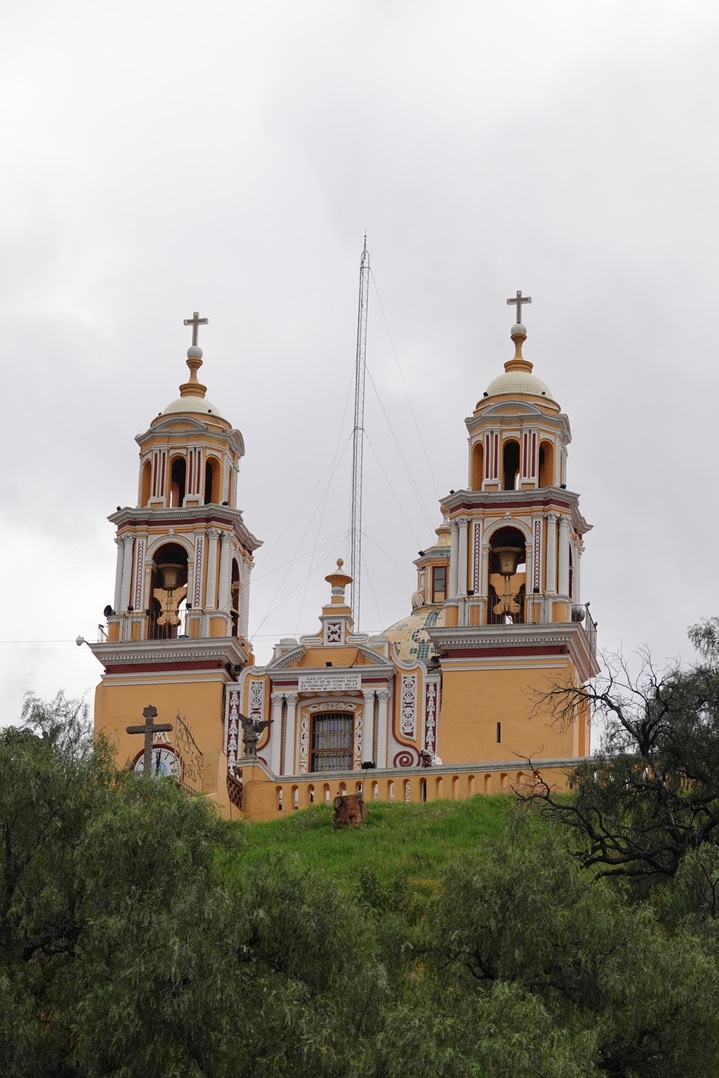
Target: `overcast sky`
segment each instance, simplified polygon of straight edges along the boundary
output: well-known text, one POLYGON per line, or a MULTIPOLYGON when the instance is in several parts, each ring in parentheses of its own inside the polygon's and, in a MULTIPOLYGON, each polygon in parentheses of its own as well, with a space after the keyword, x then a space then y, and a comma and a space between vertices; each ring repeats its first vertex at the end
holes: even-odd
POLYGON ((250 624, 260 662, 278 637, 313 631, 328 589, 322 578, 348 549, 352 408, 359 260, 366 228, 373 272, 369 309, 362 629, 380 631, 409 612, 417 550, 432 542, 439 496, 467 484, 466 417, 511 352, 509 296, 519 289, 532 296, 525 353, 571 419, 569 482, 591 524, 582 565, 583 586, 608 651, 648 644, 656 655, 692 658, 685 627, 719 610, 716 584, 718 373, 716 355, 719 9, 713 0, 547 0, 543 2, 312 1, 28 2, 6 6, 0 21, 0 325, 4 355, 2 692, 2 723, 18 716, 23 692, 90 694, 101 669, 76 635, 93 639, 114 589, 115 550, 108 512, 137 501, 137 434, 178 394, 189 336, 181 321, 195 310, 210 319, 201 336, 208 396, 246 438, 238 498, 248 527, 265 543, 256 555, 250 624))

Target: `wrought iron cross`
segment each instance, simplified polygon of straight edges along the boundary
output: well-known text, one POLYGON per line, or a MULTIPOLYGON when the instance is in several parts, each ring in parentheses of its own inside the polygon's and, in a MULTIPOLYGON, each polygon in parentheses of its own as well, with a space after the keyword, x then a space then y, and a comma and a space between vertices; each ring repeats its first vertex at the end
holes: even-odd
POLYGON ((521 290, 517 290, 516 294, 516 298, 508 298, 506 301, 508 305, 515 305, 516 309, 516 319, 517 323, 522 323, 522 310, 521 312, 522 305, 532 303, 531 297, 523 297, 521 290))
POLYGON ((183 324, 186 326, 192 326, 192 346, 197 346, 198 342, 198 336, 199 326, 208 324, 208 318, 199 318, 199 312, 195 311, 192 318, 183 320, 183 324))
POLYGON ((158 714, 157 709, 152 705, 148 705, 143 711, 143 715, 146 721, 143 725, 128 726, 125 731, 129 734, 144 734, 145 738, 143 761, 143 774, 145 778, 151 777, 153 734, 161 732, 169 732, 173 729, 172 724, 164 723, 153 724, 153 720, 158 714))

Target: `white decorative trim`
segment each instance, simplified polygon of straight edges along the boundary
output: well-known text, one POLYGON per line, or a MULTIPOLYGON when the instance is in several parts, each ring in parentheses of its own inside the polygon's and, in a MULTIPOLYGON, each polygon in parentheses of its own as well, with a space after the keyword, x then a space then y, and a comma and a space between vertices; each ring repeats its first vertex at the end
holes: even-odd
POLYGON ((354 725, 353 769, 361 768, 362 760, 362 747, 364 718, 362 710, 358 710, 355 714, 354 725))
POLYGON ((309 767, 310 720, 309 709, 303 708, 301 713, 300 726, 300 763, 299 770, 301 774, 308 773, 309 767))
POLYGON ((476 595, 481 594, 481 536, 482 526, 481 521, 475 521, 473 525, 473 564, 472 587, 476 595))
POLYGON ((225 730, 225 751, 228 762, 228 771, 232 772, 239 759, 241 738, 239 733, 240 693, 239 687, 228 687, 226 707, 225 730))
POLYGON ((94 656, 105 665, 138 665, 154 663, 172 664, 181 667, 191 661, 217 660, 235 665, 244 665, 247 660, 247 655, 238 640, 233 637, 217 638, 177 639, 150 641, 131 641, 118 643, 105 641, 89 644, 94 656))
POLYGON ((291 651, 277 660, 269 663, 267 669, 271 676, 274 671, 282 670, 298 662, 306 653, 306 649, 300 645, 295 648, 291 651))
POLYGON ((143 608, 142 600, 144 561, 144 553, 145 541, 141 538, 137 540, 136 549, 136 565, 135 610, 139 610, 143 608))
POLYGON ((534 521, 533 534, 533 591, 537 593, 541 590, 541 538, 542 526, 540 518, 534 521))
POLYGON ((300 733, 300 763, 299 774, 309 773, 310 729, 311 715, 320 712, 354 712, 353 739, 353 768, 361 768, 362 758, 361 752, 362 722, 362 713, 358 704, 332 700, 326 700, 315 703, 303 704, 301 710, 300 733), (358 727, 359 729, 359 753, 358 748, 358 727))
POLYGON ((426 681, 425 686, 425 698, 423 744, 423 748, 431 754, 436 753, 437 740, 438 696, 439 684, 434 681, 426 681))
POLYGON ((261 721, 264 720, 265 702, 265 684, 263 680, 257 679, 251 679, 248 685, 248 701, 249 717, 257 719, 261 721))
POLYGON ((204 540, 202 536, 198 536, 196 540, 195 567, 195 576, 193 602, 194 608, 200 608, 201 604, 201 589, 204 540))
POLYGON ((416 674, 409 675, 403 674, 401 678, 400 719, 400 731, 403 737, 413 738, 416 736, 417 679, 416 674))

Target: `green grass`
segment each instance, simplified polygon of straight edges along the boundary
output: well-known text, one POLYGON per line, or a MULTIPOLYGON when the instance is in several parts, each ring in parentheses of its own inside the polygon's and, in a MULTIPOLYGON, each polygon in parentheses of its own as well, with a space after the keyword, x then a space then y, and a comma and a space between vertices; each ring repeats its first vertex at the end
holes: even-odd
POLYGON ((450 860, 474 850, 482 840, 497 838, 517 807, 514 798, 505 795, 476 797, 462 801, 438 801, 425 804, 368 803, 368 818, 362 827, 337 831, 333 824, 333 811, 330 807, 316 806, 271 822, 242 824, 245 844, 236 864, 229 866, 230 873, 252 871, 253 866, 267 859, 292 859, 308 872, 321 871, 339 884, 351 888, 366 876, 372 876, 384 888, 401 881, 419 891, 432 891, 444 867, 450 860))

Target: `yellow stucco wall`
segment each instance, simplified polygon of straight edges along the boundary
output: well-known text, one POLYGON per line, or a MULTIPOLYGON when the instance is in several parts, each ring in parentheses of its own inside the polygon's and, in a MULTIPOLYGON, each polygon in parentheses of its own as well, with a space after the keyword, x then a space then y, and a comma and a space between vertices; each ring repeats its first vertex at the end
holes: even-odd
MULTIPOLYGON (((126 733, 126 726, 144 724, 143 709, 151 703, 159 712, 154 722, 174 724, 178 709, 188 726, 204 758, 204 791, 227 816, 229 810, 226 785, 227 760, 223 750, 223 702, 224 684, 220 680, 203 682, 179 681, 179 672, 175 683, 147 681, 143 684, 99 684, 95 696, 95 727, 103 732, 115 749, 118 767, 125 767, 144 749, 143 735, 126 733)), ((174 744, 174 730, 167 735, 170 744, 174 744)))
POLYGON ((546 758, 562 758, 574 755, 578 750, 576 726, 567 730, 556 722, 541 696, 558 683, 575 682, 574 666, 568 661, 549 669, 544 665, 510 666, 479 669, 446 663, 444 667, 442 697, 438 736, 438 753, 445 764, 503 760, 517 753, 520 758, 539 756, 546 758), (497 722, 501 723, 501 742, 497 741, 497 722))

